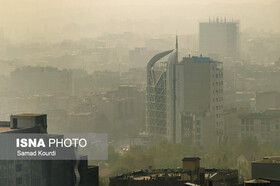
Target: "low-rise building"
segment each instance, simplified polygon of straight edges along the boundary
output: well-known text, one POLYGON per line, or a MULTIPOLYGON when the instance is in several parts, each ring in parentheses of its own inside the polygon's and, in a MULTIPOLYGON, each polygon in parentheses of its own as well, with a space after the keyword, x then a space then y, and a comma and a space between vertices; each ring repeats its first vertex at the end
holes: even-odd
POLYGON ((228 186, 232 186, 238 184, 238 170, 220 169, 207 169, 200 167, 200 158, 196 157, 189 157, 182 160, 183 163, 182 168, 172 169, 156 169, 142 170, 131 172, 132 173, 123 174, 110 178, 110 186, 163 186, 161 185, 170 186, 182 186, 189 185, 212 186, 221 186, 219 185, 228 186))
POLYGON ((254 179, 276 179, 280 180, 280 156, 273 156, 271 157, 264 157, 264 158, 260 160, 254 161, 251 163, 252 177, 254 179))

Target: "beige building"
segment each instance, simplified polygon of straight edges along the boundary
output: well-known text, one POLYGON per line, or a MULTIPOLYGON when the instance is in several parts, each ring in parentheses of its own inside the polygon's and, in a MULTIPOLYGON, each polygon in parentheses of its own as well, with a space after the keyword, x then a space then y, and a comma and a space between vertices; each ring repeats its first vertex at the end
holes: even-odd
POLYGON ((257 139, 262 142, 268 141, 269 142, 279 142, 280 140, 280 109, 267 109, 267 110, 263 112, 255 113, 241 114, 239 117, 239 140, 240 140, 246 137, 252 137, 257 139))
POLYGON ((249 113, 251 109, 247 108, 230 108, 232 109, 228 109, 224 110, 224 135, 225 139, 229 142, 238 142, 239 138, 240 129, 239 122, 239 115, 249 113))
POLYGON ((263 111, 269 108, 280 108, 280 92, 276 91, 269 91, 267 92, 257 92, 256 95, 256 111, 263 111))

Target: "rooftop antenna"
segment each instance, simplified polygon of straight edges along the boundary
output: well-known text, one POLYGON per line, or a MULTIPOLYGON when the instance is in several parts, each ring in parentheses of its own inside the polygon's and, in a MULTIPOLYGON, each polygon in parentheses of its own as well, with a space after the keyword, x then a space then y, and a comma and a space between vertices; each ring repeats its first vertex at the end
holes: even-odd
POLYGON ((176 63, 178 63, 178 35, 176 35, 176 63))

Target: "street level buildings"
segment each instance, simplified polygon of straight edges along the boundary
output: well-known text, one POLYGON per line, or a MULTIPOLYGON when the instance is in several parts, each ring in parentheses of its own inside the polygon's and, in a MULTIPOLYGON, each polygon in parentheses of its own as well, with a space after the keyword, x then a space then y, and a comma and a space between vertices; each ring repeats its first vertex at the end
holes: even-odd
POLYGON ((182 168, 172 169, 159 169, 141 170, 119 175, 114 177, 110 177, 110 186, 163 186, 161 185, 170 186, 183 186, 187 185, 214 186, 221 186, 219 185, 229 186, 238 185, 238 171, 231 169, 206 169, 200 166, 200 158, 196 157, 187 157, 182 160, 182 168))

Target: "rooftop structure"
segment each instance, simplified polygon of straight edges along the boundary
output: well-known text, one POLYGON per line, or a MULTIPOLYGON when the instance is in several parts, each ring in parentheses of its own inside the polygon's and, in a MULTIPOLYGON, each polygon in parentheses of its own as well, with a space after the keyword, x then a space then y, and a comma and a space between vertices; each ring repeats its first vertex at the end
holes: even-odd
POLYGON ((264 157, 264 158, 260 160, 254 161, 251 163, 252 177, 254 179, 275 179, 280 180, 280 173, 279 175, 280 169, 280 156, 273 156, 269 157, 264 157))
POLYGON ((165 185, 172 186, 195 185, 195 184, 208 186, 213 185, 232 185, 238 183, 238 170, 220 169, 205 169, 200 167, 199 164, 200 158, 196 157, 191 158, 185 158, 181 161, 183 161, 183 168, 171 169, 160 169, 140 170, 129 173, 123 174, 110 178, 110 186, 128 186, 132 185, 151 186, 151 185, 156 186, 165 185))

